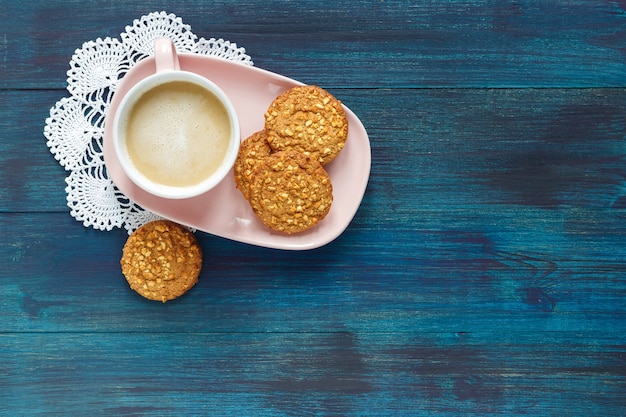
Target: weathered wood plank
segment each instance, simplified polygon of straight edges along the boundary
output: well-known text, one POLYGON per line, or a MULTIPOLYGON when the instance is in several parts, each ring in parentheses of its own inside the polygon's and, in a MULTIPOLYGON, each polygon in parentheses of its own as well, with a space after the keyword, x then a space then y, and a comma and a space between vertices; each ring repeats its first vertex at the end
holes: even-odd
POLYGON ((144 300, 128 288, 118 267, 125 231, 102 232, 85 228, 71 217, 65 203, 65 172, 48 152, 42 132, 50 107, 63 96, 68 62, 75 48, 98 37, 117 37, 132 20, 164 6, 156 2, 0 1, 0 183, 0 415, 83 415, 86 411, 106 415, 413 415, 417 416, 500 415, 623 415, 626 402, 626 245, 626 146, 626 65, 624 44, 626 5, 623 1, 361 1, 180 1, 167 6, 200 36, 225 38, 245 47, 257 66, 329 88, 362 118, 372 142, 372 176, 363 202, 351 226, 335 242, 310 252, 286 252, 254 247, 197 233, 206 258, 198 285, 187 295, 165 305, 144 300))
POLYGON ((47 91, 0 91, 0 155, 0 211, 66 211, 65 186, 66 172, 54 158, 46 144, 44 133, 45 119, 50 116, 50 108, 63 97, 68 97, 67 93, 59 90, 47 91))
MULTIPOLYGON (((108 332, 167 331, 172 328, 182 332, 307 332, 313 330, 336 331, 345 327, 361 332, 465 332, 523 328, 526 332, 546 331, 591 332, 589 337, 626 332, 626 295, 621 277, 626 271, 623 234, 614 232, 622 227, 623 220, 610 215, 598 217, 593 228, 567 230, 561 221, 571 210, 563 210, 557 215, 521 228, 513 224, 527 213, 519 210, 483 214, 433 213, 442 219, 436 228, 371 219, 367 207, 339 240, 312 252, 284 252, 238 244, 201 233, 197 234, 206 257, 199 284, 182 299, 163 305, 142 299, 128 288, 118 265, 126 235, 123 231, 100 232, 84 228, 64 214, 0 214, 3 238, 0 254, 4 266, 0 315, 7 318, 0 323, 1 332, 108 332)), ((433 215, 432 211, 415 211, 415 217, 433 215)))
POLYGON ((16 415, 82 414, 86 410, 96 410, 99 415, 176 415, 185 414, 220 415, 370 415, 385 416, 410 415, 420 416, 493 415, 562 415, 565 409, 569 415, 616 415, 617 404, 625 402, 624 340, 610 336, 590 341, 584 334, 540 332, 536 334, 514 331, 494 333, 399 333, 365 334, 346 329, 340 332, 206 334, 202 333, 126 333, 0 334, 0 381, 4 412, 16 415))
MULTIPOLYGON (((272 1, 259 2, 244 0, 225 2, 180 1, 170 5, 166 11, 177 14, 198 36, 228 39, 246 48, 258 66, 310 83, 320 82, 336 87, 624 87, 626 80, 626 64, 624 58, 623 35, 626 28, 624 3, 614 1, 564 1, 502 2, 459 0, 409 2, 399 1, 340 1, 321 5, 313 0, 294 2, 272 1)), ((0 88, 63 88, 71 54, 85 42, 106 37, 117 37, 135 18, 163 8, 163 4, 143 1, 126 8, 113 1, 92 3, 73 0, 54 3, 39 0, 28 2, 1 1, 2 15, 6 17, 0 40, 0 88)))
MULTIPOLYGON (((469 205, 474 209, 493 210, 493 206, 505 204, 552 209, 563 205, 590 208, 623 210, 626 206, 626 148, 623 144, 626 133, 626 89, 407 89, 375 90, 332 89, 362 120, 369 134, 372 148, 372 172, 366 200, 373 199, 380 216, 418 220, 412 213, 416 207, 436 210, 442 207, 462 209, 469 205)), ((4 156, 0 162, 0 211, 67 211, 64 191, 66 174, 49 152, 43 132, 45 120, 55 102, 64 96, 61 91, 0 92, 0 151, 4 156)))

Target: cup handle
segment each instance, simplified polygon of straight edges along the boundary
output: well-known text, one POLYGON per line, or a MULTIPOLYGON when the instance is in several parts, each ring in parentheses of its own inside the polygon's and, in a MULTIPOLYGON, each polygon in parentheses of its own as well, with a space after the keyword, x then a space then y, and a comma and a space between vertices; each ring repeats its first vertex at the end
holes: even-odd
POLYGON ((171 39, 166 37, 163 37, 156 39, 154 47, 155 54, 156 72, 159 72, 173 70, 179 70, 180 66, 175 45, 171 39))

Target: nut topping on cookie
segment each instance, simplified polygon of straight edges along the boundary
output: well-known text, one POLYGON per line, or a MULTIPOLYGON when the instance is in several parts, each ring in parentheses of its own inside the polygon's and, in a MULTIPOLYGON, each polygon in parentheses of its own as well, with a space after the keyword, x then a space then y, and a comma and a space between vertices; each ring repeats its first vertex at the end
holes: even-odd
POLYGON ((266 158, 255 170, 249 191, 250 203, 256 215, 269 227, 275 230, 290 234, 306 230, 314 226, 328 214, 332 203, 332 186, 329 176, 320 163, 310 156, 295 151, 289 150, 275 153, 266 158))
POLYGON ((345 112, 340 101, 319 86, 298 86, 290 89, 279 95, 271 104, 265 114, 265 129, 267 133, 267 140, 272 149, 276 151, 291 149, 311 156, 324 165, 333 160, 343 148, 347 139, 348 129, 348 124, 345 112))
POLYGON ((128 239, 123 249, 121 264, 122 272, 132 289, 144 297, 153 300, 165 302, 181 296, 197 283, 202 263, 202 253, 194 235, 187 229, 173 222, 165 220, 159 220, 148 223, 136 230, 128 239))

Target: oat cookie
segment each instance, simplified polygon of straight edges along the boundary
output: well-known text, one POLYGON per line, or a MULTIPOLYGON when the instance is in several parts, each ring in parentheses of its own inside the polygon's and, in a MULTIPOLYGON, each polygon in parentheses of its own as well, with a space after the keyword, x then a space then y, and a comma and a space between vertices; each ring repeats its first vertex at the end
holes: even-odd
POLYGON ((333 160, 344 147, 348 133, 348 124, 345 112, 340 101, 319 86, 299 86, 290 89, 279 95, 271 104, 265 114, 265 128, 268 142, 274 151, 292 149, 312 156, 319 162, 324 165, 333 160))
POLYGON ((314 226, 328 214, 333 200, 331 179, 328 174, 319 162, 312 157, 292 150, 288 150, 275 153, 265 158, 255 169, 252 182, 250 186, 250 203, 256 215, 271 229, 289 234, 304 231, 314 226))
POLYGON ((270 155, 272 151, 266 139, 266 132, 263 130, 255 133, 248 137, 241 143, 238 155, 234 167, 235 185, 242 193, 246 199, 249 199, 249 189, 254 169, 264 158, 270 155))
POLYGON ((139 228, 128 238, 123 250, 121 261, 122 272, 131 288, 147 299, 165 302, 181 296, 197 283, 202 263, 202 256, 201 249, 194 235, 186 228, 173 222, 165 220, 158 220, 149 223, 139 228))

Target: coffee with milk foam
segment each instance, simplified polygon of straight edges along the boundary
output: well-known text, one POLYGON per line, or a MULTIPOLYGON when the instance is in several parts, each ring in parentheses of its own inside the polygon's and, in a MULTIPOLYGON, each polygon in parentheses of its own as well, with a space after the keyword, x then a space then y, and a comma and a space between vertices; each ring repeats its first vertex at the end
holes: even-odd
POLYGON ((126 128, 126 144, 130 160, 142 174, 154 182, 169 186, 183 187, 198 184, 213 174, 224 161, 229 146, 230 126, 227 110, 213 94, 192 83, 184 81, 176 81, 159 85, 141 96, 131 110, 126 128))

